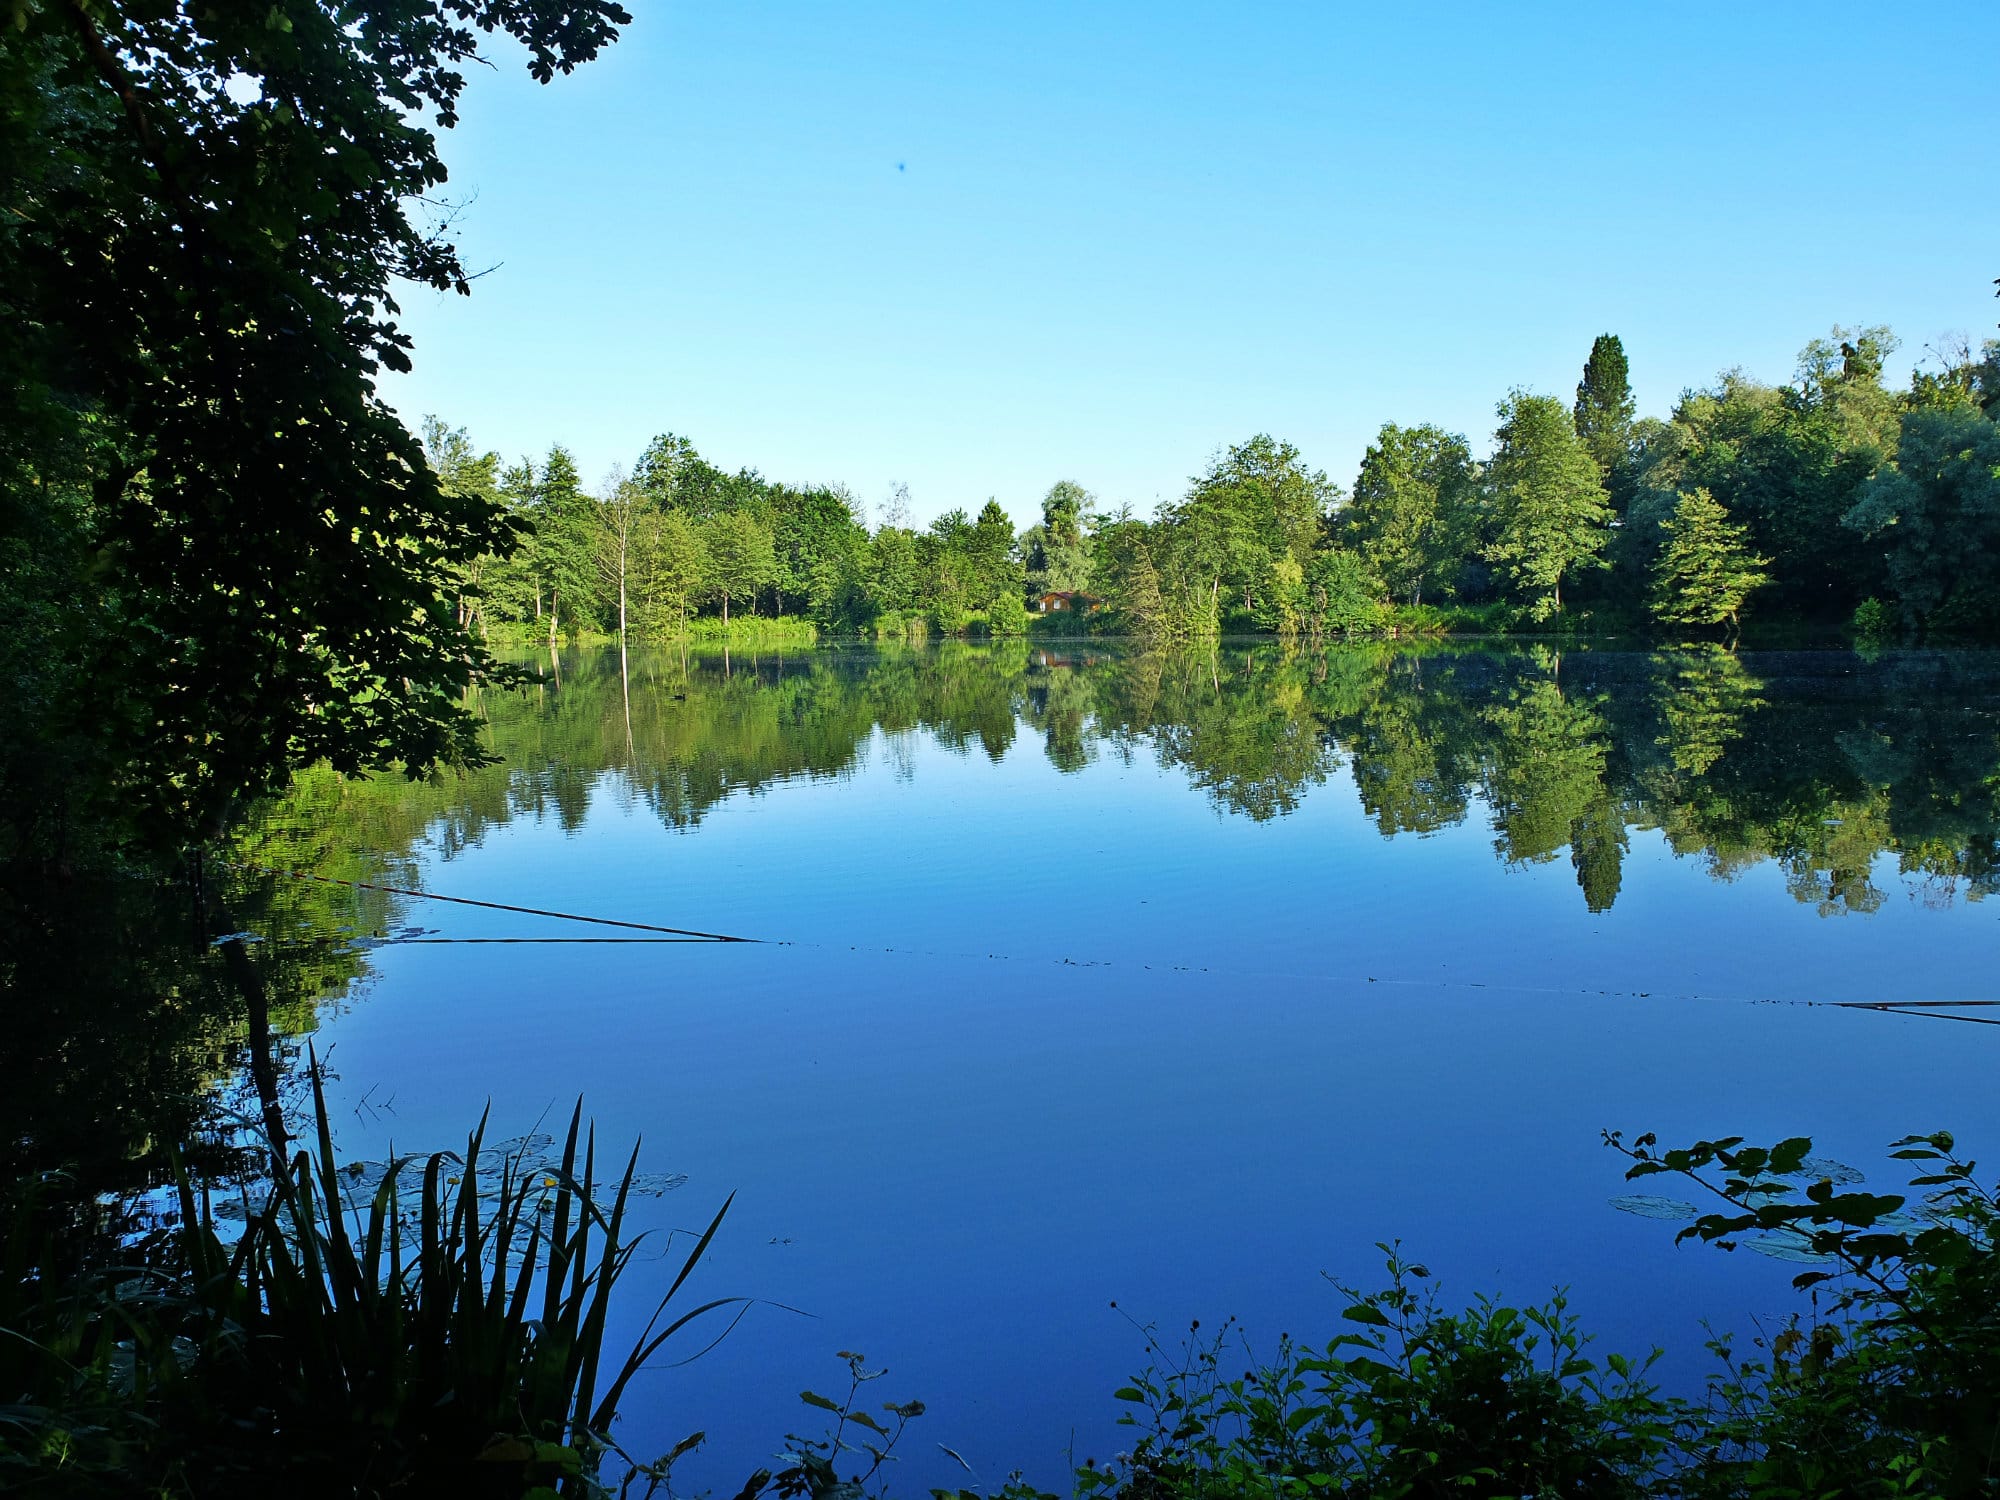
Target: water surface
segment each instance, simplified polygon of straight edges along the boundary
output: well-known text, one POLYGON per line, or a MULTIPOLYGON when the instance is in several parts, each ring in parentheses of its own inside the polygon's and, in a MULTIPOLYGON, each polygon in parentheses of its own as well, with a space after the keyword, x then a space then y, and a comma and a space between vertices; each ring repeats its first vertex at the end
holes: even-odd
MULTIPOLYGON (((1142 1358, 1123 1311, 1170 1328, 1237 1315, 1255 1342, 1328 1332, 1340 1301, 1321 1273, 1367 1283, 1395 1237, 1457 1292, 1538 1296, 1560 1282, 1610 1348, 1669 1346, 1668 1378, 1696 1379, 1703 1318, 1739 1327, 1792 1306, 1791 1265, 1672 1245, 1672 1226, 1611 1210, 1623 1180, 1599 1133, 1811 1135, 1883 1184, 1882 1144, 1913 1129, 1994 1138, 1992 967, 2000 902, 2000 659, 1963 652, 1881 656, 1365 648, 1294 654, 1266 645, 1165 657, 1092 644, 715 655, 601 651, 529 659, 539 685, 480 698, 498 764, 429 785, 310 776, 246 846, 251 861, 485 901, 756 938, 754 945, 603 941, 649 934, 272 878, 267 934, 332 1066, 341 1149, 363 1157, 451 1144, 490 1099, 504 1134, 584 1100, 602 1135, 689 1182, 640 1209, 656 1229, 696 1226, 737 1194, 700 1288, 768 1299, 714 1351, 639 1382, 624 1433, 641 1452, 705 1429, 692 1480, 731 1486, 809 1415, 795 1393, 838 1384, 844 1348, 890 1368, 880 1399, 925 1399, 898 1489, 964 1479, 934 1444, 957 1448, 990 1484, 1015 1467, 1055 1484, 1067 1461, 1118 1447, 1109 1393, 1142 1358)), ((640 1265, 624 1307, 639 1313, 669 1262, 640 1265)))

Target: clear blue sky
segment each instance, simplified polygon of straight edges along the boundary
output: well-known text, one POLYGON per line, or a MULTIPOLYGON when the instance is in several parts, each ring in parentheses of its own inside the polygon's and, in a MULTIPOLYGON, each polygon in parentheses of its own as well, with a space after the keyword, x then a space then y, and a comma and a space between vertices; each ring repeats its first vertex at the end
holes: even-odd
POLYGON ((1896 375, 1946 330, 1990 337, 2000 313, 2000 174, 1991 144, 2000 13, 1991 3, 1578 5, 665 3, 627 0, 636 24, 598 63, 540 89, 505 55, 472 82, 461 127, 443 138, 468 264, 495 267, 467 298, 408 297, 418 369, 384 388, 409 421, 433 410, 509 456, 568 443, 591 482, 663 429, 686 433, 712 461, 794 481, 845 481, 873 510, 896 479, 908 482, 918 520, 995 495, 1022 525, 1058 477, 1143 510, 1178 491, 1218 445, 1270 430, 1345 484, 1382 421, 1438 421, 1487 446, 1495 401, 1516 384, 1569 396, 1594 334, 1623 336, 1643 411, 1664 414, 1679 391, 1735 364, 1767 380, 1787 378, 1800 345, 1838 323, 1890 323, 1905 340, 1896 375))

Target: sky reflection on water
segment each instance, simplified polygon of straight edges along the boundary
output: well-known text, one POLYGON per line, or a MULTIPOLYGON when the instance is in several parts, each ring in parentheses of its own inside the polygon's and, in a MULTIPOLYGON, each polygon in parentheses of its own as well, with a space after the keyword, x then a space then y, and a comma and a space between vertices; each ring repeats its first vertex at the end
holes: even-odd
MULTIPOLYGON (((1288 659, 1270 647, 1162 662, 1105 651, 952 648, 709 661, 635 652, 628 693, 615 653, 569 653, 560 685, 485 702, 503 764, 441 786, 311 786, 267 823, 259 850, 271 863, 353 842, 396 879, 455 896, 750 936, 758 945, 440 943, 437 939, 615 936, 546 919, 418 901, 392 908, 430 940, 371 949, 365 990, 326 1015, 343 1149, 365 1157, 450 1143, 490 1098, 505 1134, 583 1094, 605 1140, 645 1136, 644 1165, 691 1181, 643 1211, 657 1227, 698 1226, 730 1190, 738 1199, 701 1281, 809 1312, 762 1308, 701 1361, 642 1380, 626 1428, 638 1452, 705 1428, 700 1477, 733 1485, 805 1416, 795 1392, 836 1383, 840 1348, 890 1367, 880 1399, 924 1398, 899 1490, 964 1478, 932 1445, 950 1443, 994 1483, 1015 1465, 1053 1483, 1065 1460, 1116 1446, 1112 1391, 1142 1354, 1111 1302, 1167 1328, 1237 1314, 1255 1341, 1327 1331, 1339 1301, 1319 1272, 1370 1282, 1382 1240, 1398 1237, 1458 1294, 1538 1295, 1563 1282, 1609 1349, 1671 1345, 1670 1376, 1695 1379, 1702 1317, 1735 1327, 1790 1306, 1790 1265, 1672 1244, 1672 1226, 1610 1209, 1625 1185, 1599 1131, 1655 1129, 1665 1138, 1806 1133, 1885 1183, 1881 1145, 1907 1131, 1952 1127, 1976 1148, 1994 1127, 1989 1028, 1824 1002, 1991 999, 2000 681, 1993 658, 1358 651, 1288 659)), ((648 1301, 642 1267, 625 1311, 648 1301)))

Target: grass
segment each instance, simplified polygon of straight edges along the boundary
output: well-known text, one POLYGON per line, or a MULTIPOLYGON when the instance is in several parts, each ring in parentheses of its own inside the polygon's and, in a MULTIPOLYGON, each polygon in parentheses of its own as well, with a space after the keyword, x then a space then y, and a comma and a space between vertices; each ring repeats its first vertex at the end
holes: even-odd
POLYGON ((627 1384, 666 1341, 698 1320, 747 1306, 743 1298, 712 1299, 672 1316, 669 1309, 721 1225, 727 1202, 699 1236, 634 1346, 614 1365, 603 1358, 612 1293, 642 1239, 625 1231, 637 1149, 617 1178, 599 1178, 595 1133, 573 1112, 559 1165, 527 1169, 517 1156, 489 1168, 482 1121, 464 1150, 391 1163, 364 1204, 349 1201, 354 1176, 337 1164, 315 1069, 316 1143, 281 1165, 233 1243, 222 1236, 210 1194, 178 1175, 181 1219, 153 1261, 62 1276, 47 1236, 35 1237, 32 1194, 18 1208, 0 1292, 0 1380, 13 1404, 0 1410, 0 1488, 52 1495, 348 1496, 397 1493, 505 1496, 600 1494, 599 1470, 627 1384))

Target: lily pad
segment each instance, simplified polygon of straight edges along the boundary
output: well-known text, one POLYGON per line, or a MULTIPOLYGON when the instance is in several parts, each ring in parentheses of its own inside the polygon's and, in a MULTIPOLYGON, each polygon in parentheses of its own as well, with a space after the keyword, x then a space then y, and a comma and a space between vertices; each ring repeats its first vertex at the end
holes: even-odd
POLYGON ((1837 1263, 1835 1257, 1815 1252, 1803 1239, 1786 1235, 1752 1235, 1739 1241, 1744 1248, 1776 1260, 1807 1265, 1825 1265, 1837 1263))
POLYGON ((1658 1195, 1626 1195, 1613 1197, 1608 1200, 1610 1206, 1621 1211, 1645 1217, 1664 1220, 1686 1220, 1696 1217, 1695 1205, 1684 1201, 1658 1195))
POLYGON ((657 1197, 684 1186, 690 1178, 684 1173, 638 1173, 632 1177, 630 1189, 631 1194, 657 1197))
POLYGON ((1825 1157, 1807 1157, 1800 1162, 1800 1172, 1814 1179, 1828 1181, 1837 1186, 1859 1183, 1865 1180, 1865 1175, 1860 1170, 1834 1159, 1825 1157))

